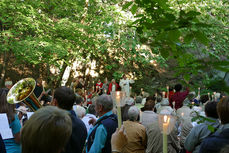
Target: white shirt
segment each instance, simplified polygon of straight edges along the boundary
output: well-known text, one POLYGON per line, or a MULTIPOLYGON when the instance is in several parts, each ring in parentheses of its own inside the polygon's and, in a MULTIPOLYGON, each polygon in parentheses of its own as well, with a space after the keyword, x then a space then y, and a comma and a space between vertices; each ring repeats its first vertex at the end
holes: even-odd
POLYGON ((91 118, 93 118, 97 120, 96 116, 92 114, 86 114, 82 119, 82 120, 84 123, 87 129, 87 131, 88 133, 90 129, 93 128, 93 125, 88 123, 91 118))
POLYGON ((119 85, 121 86, 123 92, 124 90, 125 92, 127 97, 131 96, 130 95, 130 88, 129 84, 135 83, 134 82, 134 80, 124 79, 126 80, 123 79, 121 80, 119 85))
POLYGON ((116 91, 116 85, 114 84, 112 84, 112 91, 116 91))

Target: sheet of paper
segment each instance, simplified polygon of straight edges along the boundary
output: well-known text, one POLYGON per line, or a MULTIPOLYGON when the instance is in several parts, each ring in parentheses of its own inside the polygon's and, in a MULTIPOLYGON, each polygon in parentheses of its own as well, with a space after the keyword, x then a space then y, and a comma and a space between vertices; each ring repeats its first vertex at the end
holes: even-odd
POLYGON ((32 116, 34 112, 27 112, 27 115, 28 119, 32 116))
POLYGON ((0 132, 3 139, 8 139, 13 138, 12 130, 10 129, 8 119, 6 114, 4 113, 5 114, 0 114, 0 132))

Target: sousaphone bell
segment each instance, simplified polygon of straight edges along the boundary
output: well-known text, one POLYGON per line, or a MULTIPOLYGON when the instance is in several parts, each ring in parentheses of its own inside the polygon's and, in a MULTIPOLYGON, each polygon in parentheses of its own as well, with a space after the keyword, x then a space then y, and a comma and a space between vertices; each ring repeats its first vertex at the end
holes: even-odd
POLYGON ((17 103, 22 102, 28 106, 32 111, 35 111, 43 106, 41 104, 33 92, 36 86, 36 81, 32 78, 26 78, 19 81, 15 84, 14 85, 9 91, 7 95, 7 99, 8 103, 12 104, 16 104, 17 103))

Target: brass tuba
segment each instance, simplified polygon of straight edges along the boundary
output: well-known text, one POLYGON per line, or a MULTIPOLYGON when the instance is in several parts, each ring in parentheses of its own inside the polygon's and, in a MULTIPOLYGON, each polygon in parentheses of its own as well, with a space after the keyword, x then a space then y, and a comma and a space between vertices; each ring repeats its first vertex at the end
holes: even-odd
POLYGON ((42 106, 33 92, 36 86, 36 81, 32 78, 26 78, 19 81, 15 84, 14 85, 9 91, 7 95, 7 99, 8 103, 12 104, 16 104, 17 103, 22 102, 28 106, 32 111, 36 111, 38 109, 42 107, 42 106))

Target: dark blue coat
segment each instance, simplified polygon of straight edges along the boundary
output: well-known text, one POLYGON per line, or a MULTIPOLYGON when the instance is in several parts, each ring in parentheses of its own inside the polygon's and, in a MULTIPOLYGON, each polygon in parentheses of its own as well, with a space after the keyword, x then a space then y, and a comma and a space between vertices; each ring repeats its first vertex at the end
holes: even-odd
POLYGON ((201 144, 200 152, 198 153, 217 153, 225 146, 229 144, 229 129, 226 129, 222 131, 223 132, 217 133, 217 132, 214 134, 210 136, 205 139, 204 140, 201 144))
POLYGON ((72 122, 72 134, 69 141, 65 147, 63 152, 61 153, 82 153, 85 143, 87 136, 87 130, 84 123, 78 118, 73 110, 71 110, 70 113, 71 113, 70 115, 72 122))

